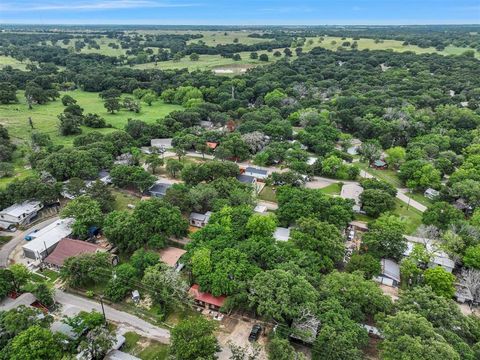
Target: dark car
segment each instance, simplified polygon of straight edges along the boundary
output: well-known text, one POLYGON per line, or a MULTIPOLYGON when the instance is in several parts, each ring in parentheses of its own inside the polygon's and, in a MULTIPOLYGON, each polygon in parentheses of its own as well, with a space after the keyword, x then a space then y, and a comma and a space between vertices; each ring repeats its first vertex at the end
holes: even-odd
POLYGON ((249 341, 253 342, 257 340, 258 340, 259 337, 261 332, 262 328, 259 324, 256 324, 253 326, 248 338, 249 340, 249 341))

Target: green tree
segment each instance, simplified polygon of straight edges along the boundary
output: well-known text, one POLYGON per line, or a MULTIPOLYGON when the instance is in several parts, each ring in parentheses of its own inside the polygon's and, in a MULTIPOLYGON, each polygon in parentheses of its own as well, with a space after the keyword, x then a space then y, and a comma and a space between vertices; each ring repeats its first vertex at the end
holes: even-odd
POLYGON ((375 140, 371 141, 363 142, 359 149, 359 152, 361 156, 362 160, 367 162, 369 167, 375 160, 376 160, 380 158, 382 149, 378 141, 375 140))
POLYGON ((396 259, 400 259, 407 248, 407 243, 403 236, 405 232, 405 224, 398 216, 387 214, 383 214, 379 218, 369 225, 369 230, 362 238, 362 245, 370 253, 379 258, 386 257, 396 259))
POLYGON ((158 253, 154 251, 148 251, 142 248, 140 248, 134 252, 130 258, 130 264, 133 266, 137 273, 137 276, 141 278, 143 276, 145 269, 151 266, 155 265, 159 262, 160 258, 158 253))
POLYGON ((350 273, 357 271, 361 271, 364 275, 364 279, 372 279, 372 277, 380 274, 381 270, 381 266, 380 261, 376 258, 369 254, 353 254, 350 259, 346 266, 346 271, 350 273))
POLYGON ((109 281, 106 288, 104 293, 106 297, 115 302, 119 302, 123 300, 128 293, 132 290, 134 286, 134 282, 139 271, 134 267, 127 263, 117 266, 114 270, 113 277, 109 281))
POLYGON ((183 163, 175 159, 168 159, 166 163, 166 170, 172 177, 176 178, 177 174, 183 169, 183 163))
POLYGON ((393 169, 398 169, 402 164, 405 160, 406 156, 406 152, 404 148, 399 146, 397 146, 386 150, 385 152, 387 155, 386 159, 385 159, 388 165, 393 169))
POLYGON ((200 58, 198 54, 197 53, 194 53, 190 54, 190 60, 193 61, 198 61, 200 58))
POLYGON ((200 359, 205 360, 212 360, 216 359, 216 354, 220 349, 218 342, 214 334, 216 327, 214 323, 200 316, 194 317, 180 321, 178 325, 171 331, 171 345, 170 350, 173 357, 178 360, 196 360, 200 359))
POLYGON ((438 357, 449 360, 460 360, 460 356, 456 352, 444 339, 436 333, 432 325, 423 317, 416 314, 405 312, 400 312, 395 315, 386 317, 380 324, 385 339, 380 346, 382 359, 389 360, 402 360, 407 358, 413 360, 434 359, 438 357))
POLYGON ((302 309, 310 309, 313 313, 316 308, 317 292, 313 287, 305 278, 283 270, 275 269, 258 273, 252 280, 249 291, 249 299, 251 306, 255 307, 258 314, 279 321, 290 321, 299 316, 302 309))
POLYGON ((115 336, 107 327, 99 326, 89 331, 88 333, 80 343, 79 348, 80 352, 88 355, 91 360, 102 360, 108 352, 112 347, 115 342, 115 336))
POLYGON ((96 253, 84 254, 66 259, 60 273, 62 280, 66 282, 68 286, 75 287, 80 287, 104 282, 108 280, 112 265, 110 254, 105 252, 100 252, 96 253))
POLYGON ((37 325, 33 325, 19 334, 12 340, 11 345, 8 350, 10 354, 8 358, 12 360, 59 360, 63 358, 63 353, 60 342, 55 337, 50 330, 41 327, 37 325))
POLYGON ((395 208, 395 201, 393 197, 388 193, 382 190, 374 189, 368 189, 363 191, 360 195, 360 200, 362 204, 362 208, 366 213, 368 215, 372 217, 377 217, 381 214, 386 212, 391 211, 395 208))
POLYGON ((77 102, 74 98, 69 95, 64 95, 61 99, 61 101, 64 106, 68 106, 76 104, 77 102))
POLYGON ((12 278, 15 291, 19 292, 21 290, 22 286, 26 285, 31 278, 31 272, 25 265, 18 263, 11 265, 8 269, 12 275, 14 277, 12 278))
POLYGON ((480 269, 480 245, 475 245, 477 246, 472 246, 467 248, 465 251, 465 256, 464 254, 463 260, 464 266, 473 268, 478 269, 480 269))
POLYGON ((19 102, 18 101, 16 94, 17 89, 16 86, 9 82, 0 82, 0 104, 6 104, 19 102))
POLYGON ((439 266, 438 267, 427 269, 424 273, 424 279, 426 284, 430 286, 437 295, 443 296, 447 298, 451 298, 455 294, 455 290, 454 283, 456 279, 454 275, 448 272, 444 269, 439 266))
POLYGON ((101 227, 103 220, 102 210, 99 203, 85 194, 70 201, 64 208, 61 213, 61 218, 73 217, 75 221, 72 227, 72 233, 77 236, 82 237, 86 237, 90 228, 93 226, 97 227, 101 227))
POLYGON ((106 100, 105 98, 104 106, 107 110, 109 112, 113 114, 115 111, 119 111, 121 107, 120 104, 119 98, 107 98, 106 100))
POLYGON ((90 184, 90 186, 86 190, 86 195, 98 202, 100 206, 103 213, 107 213, 112 211, 114 207, 115 202, 115 198, 112 193, 109 186, 101 181, 97 180, 90 184))
POLYGON ((265 215, 257 214, 253 214, 249 219, 246 225, 247 229, 252 236, 268 237, 272 236, 277 226, 277 222, 275 216, 271 214, 265 215))
POLYGON ((278 337, 273 337, 268 344, 268 360, 303 360, 303 354, 296 352, 294 348, 287 339, 283 339, 278 337))
POLYGON ((423 213, 422 218, 423 223, 427 225, 433 225, 440 229, 446 230, 451 224, 457 223, 463 220, 464 216, 462 212, 446 202, 436 202, 432 205, 423 213))
POLYGON ((142 101, 146 103, 149 106, 153 105, 152 104, 157 98, 155 94, 151 92, 147 92, 142 98, 142 101))

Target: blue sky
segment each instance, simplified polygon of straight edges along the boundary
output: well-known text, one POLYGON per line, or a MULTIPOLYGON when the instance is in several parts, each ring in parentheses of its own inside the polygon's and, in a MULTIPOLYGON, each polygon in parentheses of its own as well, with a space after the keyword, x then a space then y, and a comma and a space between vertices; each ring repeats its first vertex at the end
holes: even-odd
POLYGON ((168 25, 191 24, 200 25, 204 24, 233 25, 298 25, 350 24, 480 24, 480 0, 319 0, 270 0, 256 1, 246 0, 89 0, 0 0, 0 23, 69 24, 164 24, 168 25))

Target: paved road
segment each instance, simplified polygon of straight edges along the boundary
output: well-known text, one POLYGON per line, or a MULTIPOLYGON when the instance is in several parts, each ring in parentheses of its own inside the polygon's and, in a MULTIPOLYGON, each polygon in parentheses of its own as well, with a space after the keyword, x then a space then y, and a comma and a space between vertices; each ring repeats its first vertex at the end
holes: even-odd
MULTIPOLYGON (((125 312, 117 310, 109 306, 105 305, 104 307, 107 320, 111 321, 120 325, 120 327, 128 331, 134 331, 140 335, 160 342, 168 345, 170 341, 170 332, 167 330, 151 324, 135 316, 125 312)), ((94 310, 102 313, 101 305, 97 302, 90 300, 56 289, 55 292, 55 298, 57 302, 63 305, 62 312, 65 315, 71 316, 81 311, 86 311, 88 312, 94 310)))
POLYGON ((24 231, 17 231, 14 233, 14 238, 0 248, 0 268, 8 266, 8 259, 13 250, 20 244, 24 241, 24 236, 34 230, 42 228, 52 223, 59 218, 56 216, 43 221, 32 227, 24 231))

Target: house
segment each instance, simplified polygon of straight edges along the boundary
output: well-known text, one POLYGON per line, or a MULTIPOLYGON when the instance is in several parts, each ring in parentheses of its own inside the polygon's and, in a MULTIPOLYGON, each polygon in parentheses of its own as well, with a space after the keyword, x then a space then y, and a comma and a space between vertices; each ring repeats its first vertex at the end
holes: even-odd
POLYGON ((267 178, 268 177, 268 173, 267 170, 251 167, 246 167, 243 174, 249 176, 255 177, 258 180, 262 180, 267 178))
POLYGON ((205 129, 212 129, 214 126, 213 122, 204 120, 203 120, 201 121, 200 122, 200 127, 204 128, 205 129))
POLYGON ((98 175, 98 179, 103 183, 107 185, 111 184, 112 182, 112 180, 110 176, 108 171, 106 170, 101 170, 98 175))
POLYGON ((212 150, 215 150, 219 144, 215 142, 206 142, 207 147, 212 150))
POLYGON ((179 263, 179 259, 187 252, 185 250, 175 247, 169 247, 162 249, 160 252, 160 260, 164 263, 173 268, 179 271, 183 267, 184 263, 179 263))
POLYGON ((465 286, 461 284, 455 284, 456 291, 454 296, 457 302, 462 303, 469 303, 474 301, 474 297, 472 295, 471 291, 465 286))
POLYGON ((28 237, 30 239, 28 243, 22 246, 24 256, 29 259, 34 260, 41 260, 48 256, 55 248, 60 241, 62 239, 69 236, 72 231, 73 218, 67 218, 58 220, 36 232, 29 234, 28 237))
POLYGON ((132 154, 128 153, 124 153, 116 157, 116 159, 114 162, 115 165, 132 165, 133 163, 133 158, 132 154))
POLYGON ((15 204, 5 209, 0 212, 0 226, 5 229, 21 225, 25 225, 30 223, 37 215, 39 210, 41 210, 43 207, 42 203, 38 201, 26 201, 24 202, 15 204))
POLYGON ((351 155, 357 155, 359 149, 362 144, 362 141, 354 138, 355 139, 351 139, 350 144, 351 146, 347 149, 347 153, 351 155))
POLYGON ((50 329, 54 334, 57 333, 61 334, 67 338, 68 339, 72 340, 76 340, 82 335, 79 333, 75 332, 73 328, 69 325, 61 321, 55 321, 51 324, 50 329))
POLYGON ((403 254, 405 256, 409 256, 413 250, 415 244, 419 244, 425 247, 428 253, 432 255, 431 262, 427 265, 432 268, 439 266, 443 267, 447 272, 452 273, 455 267, 455 263, 444 251, 440 250, 436 240, 417 237, 414 236, 404 235, 404 237, 407 241, 407 248, 403 254))
POLYGON ((461 211, 465 213, 470 213, 473 211, 473 207, 469 205, 465 199, 461 198, 458 198, 453 204, 454 207, 461 211))
POLYGON ((378 159, 371 164, 373 168, 380 170, 384 170, 387 169, 388 165, 387 164, 384 160, 378 159))
POLYGON ((241 174, 236 177, 238 181, 243 182, 241 183, 252 184, 252 185, 256 184, 257 180, 255 177, 243 174, 241 174))
POLYGON ((397 287, 400 282, 400 268, 399 264, 394 261, 390 259, 381 259, 381 274, 373 279, 382 284, 393 287, 397 287))
POLYGON ((308 157, 307 162, 306 160, 307 165, 310 165, 311 166, 315 164, 317 160, 317 158, 315 157, 308 157))
POLYGON ((354 201, 353 210, 357 213, 361 211, 361 205, 360 196, 362 193, 364 189, 360 185, 353 183, 349 184, 344 184, 342 187, 340 196, 344 199, 349 199, 354 201))
POLYGON ((197 212, 192 212, 189 217, 189 221, 190 225, 201 228, 205 226, 207 224, 212 213, 209 211, 204 214, 196 213, 197 212))
POLYGON ((90 243, 85 241, 72 239, 68 238, 62 238, 54 249, 44 260, 47 265, 58 269, 62 267, 64 263, 64 261, 70 257, 77 256, 82 254, 95 253, 101 251, 106 251, 105 249, 95 244, 90 243))
POLYGON ((29 292, 21 294, 21 295, 17 297, 18 298, 12 299, 8 297, 3 300, 1 305, 0 308, 1 311, 8 311, 12 309, 14 309, 20 306, 24 306, 28 307, 33 305, 33 304, 37 302, 36 296, 29 292))
POLYGON ((222 295, 220 296, 214 296, 209 293, 200 291, 198 284, 194 284, 189 290, 189 294, 192 296, 196 304, 203 307, 214 310, 219 310, 224 304, 227 297, 222 295))
POLYGON ((172 185, 173 184, 161 182, 158 182, 154 184, 147 190, 148 195, 149 195, 153 197, 158 197, 160 198, 165 196, 167 191, 172 185))
POLYGON ((434 189, 430 188, 429 188, 425 190, 424 195, 426 197, 431 200, 435 200, 440 194, 440 192, 434 189))
POLYGON ((132 355, 119 350, 112 350, 105 356, 104 360, 139 360, 141 359, 132 355))
POLYGON ((172 148, 172 142, 173 138, 164 138, 160 139, 152 139, 151 142, 151 147, 154 147, 164 151, 167 149, 172 148))
POLYGON ((273 235, 274 239, 278 241, 288 241, 290 237, 290 228, 278 227, 277 227, 273 235))

